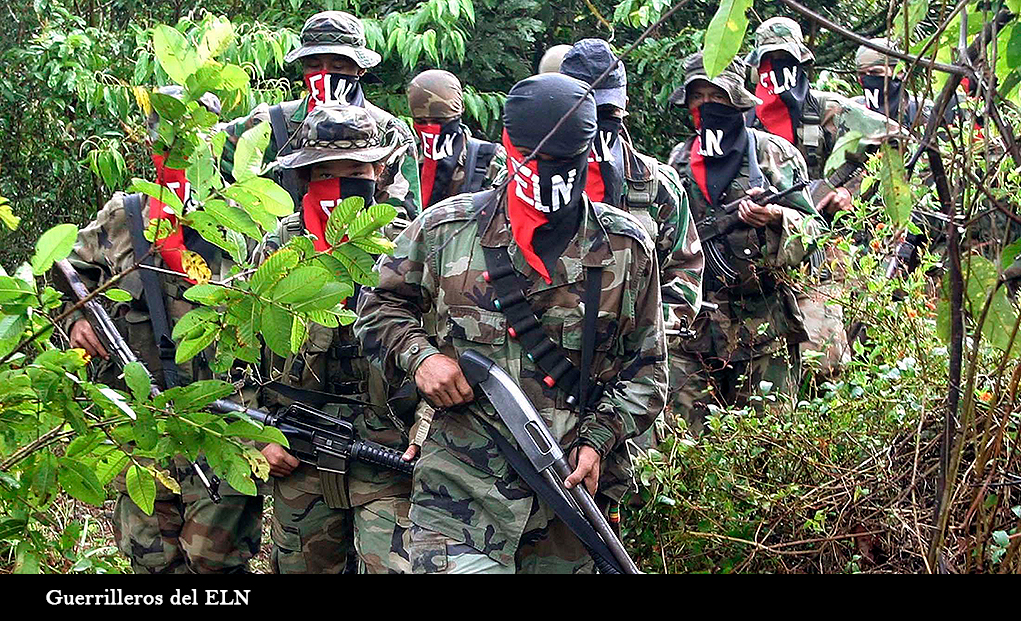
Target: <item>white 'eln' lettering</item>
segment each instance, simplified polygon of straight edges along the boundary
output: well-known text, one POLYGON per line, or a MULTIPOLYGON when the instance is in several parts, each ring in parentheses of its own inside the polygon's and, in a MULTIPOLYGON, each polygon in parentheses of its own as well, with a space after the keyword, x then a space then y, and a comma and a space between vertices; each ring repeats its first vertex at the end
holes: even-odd
POLYGON ((879 100, 879 89, 864 89, 864 94, 866 102, 866 105, 872 109, 879 109, 880 105, 879 100))
POLYGON ((699 152, 703 157, 714 157, 721 156, 725 153, 722 148, 723 130, 706 129, 703 142, 700 147, 699 152))

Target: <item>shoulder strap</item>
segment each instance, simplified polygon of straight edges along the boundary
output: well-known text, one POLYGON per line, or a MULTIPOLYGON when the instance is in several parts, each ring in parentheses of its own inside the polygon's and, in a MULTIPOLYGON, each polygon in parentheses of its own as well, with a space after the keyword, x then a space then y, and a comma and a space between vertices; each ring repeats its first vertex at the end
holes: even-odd
MULTIPOLYGON (((289 139, 288 127, 282 106, 278 104, 269 108, 269 119, 274 142, 277 151, 274 155, 274 159, 291 153, 294 149, 289 139)), ((301 205, 302 197, 300 193, 297 172, 293 169, 277 169, 277 174, 281 185, 291 196, 296 208, 301 205)))
MULTIPOLYGON (((495 307, 507 318, 509 336, 518 340, 530 360, 547 374, 542 380, 549 388, 558 387, 566 396, 567 404, 573 409, 582 403, 580 390, 585 390, 586 410, 594 406, 601 399, 605 385, 588 377, 583 385, 581 372, 570 359, 562 346, 552 340, 542 328, 540 317, 528 301, 521 278, 514 268, 506 248, 482 247, 487 269, 483 277, 496 291, 495 307), (592 382, 591 392, 587 385, 592 382)), ((595 324, 601 290, 601 270, 589 269, 585 295, 586 313, 583 328, 586 332, 582 355, 584 368, 586 356, 584 347, 590 344, 593 349, 588 355, 588 363, 590 367, 596 339, 595 324), (588 323, 592 324, 590 329, 586 327, 588 323)), ((495 191, 474 194, 473 203, 479 219, 477 230, 480 237, 488 227, 498 209, 497 201, 489 201, 495 191)))
POLYGON ((757 137, 755 132, 747 128, 748 138, 747 152, 749 168, 749 179, 750 187, 766 187, 766 182, 758 161, 757 146, 757 137))
POLYGON ((462 187, 462 192, 476 193, 481 189, 488 169, 496 150, 496 144, 469 137, 466 147, 467 151, 465 165, 466 178, 462 187))
MULTIPOLYGON (((165 388, 169 389, 179 384, 179 371, 175 361, 176 346, 172 339, 160 275, 152 270, 141 269, 139 273, 142 280, 145 299, 164 376, 165 388)), ((150 242, 145 239, 141 211, 143 194, 132 194, 125 198, 124 204, 129 223, 135 260, 139 261, 144 257, 143 265, 153 265, 152 255, 146 256, 151 246, 150 242)))

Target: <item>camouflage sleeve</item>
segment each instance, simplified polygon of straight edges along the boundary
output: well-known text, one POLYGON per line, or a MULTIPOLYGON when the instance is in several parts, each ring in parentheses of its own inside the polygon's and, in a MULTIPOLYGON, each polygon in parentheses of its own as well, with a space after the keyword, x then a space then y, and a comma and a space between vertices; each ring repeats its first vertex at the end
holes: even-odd
POLYGON ((357 308, 358 317, 354 326, 355 334, 362 344, 364 352, 369 361, 380 369, 388 379, 406 374, 411 378, 423 360, 440 351, 429 342, 423 323, 423 315, 432 307, 435 294, 435 280, 427 263, 430 247, 423 222, 424 214, 418 218, 394 240, 396 246, 392 256, 382 255, 376 263, 379 280, 377 287, 362 289, 357 308))
MULTIPOLYGON (((883 115, 851 100, 834 93, 823 93, 820 97, 824 102, 824 112, 822 124, 826 131, 832 136, 834 143, 838 143, 841 138, 852 133, 862 136, 857 144, 851 148, 844 150, 844 154, 850 154, 863 159, 870 150, 892 137, 904 135, 904 131, 899 124, 883 115)), ((825 170, 832 168, 828 163, 825 170)), ((833 154, 829 154, 827 158, 833 158, 833 154)))
POLYGON ((487 189, 502 184, 506 179, 507 175, 506 150, 503 146, 498 144, 489 165, 483 185, 483 189, 487 189))
MULTIPOLYGON (((776 266, 797 266, 816 248, 817 241, 825 229, 824 221, 817 212, 807 189, 787 197, 782 206, 783 216, 778 235, 767 235, 766 262, 776 266)), ((781 191, 794 185, 797 179, 808 179, 807 166, 801 153, 788 141, 775 136, 759 134, 758 150, 760 167, 771 185, 781 191)))
POLYGON ((409 220, 415 218, 421 210, 421 194, 418 164, 418 153, 414 135, 403 121, 394 117, 388 127, 380 129, 386 133, 391 133, 391 139, 397 141, 399 145, 397 153, 388 163, 375 197, 378 202, 386 202, 398 208, 399 216, 409 220))
MULTIPOLYGON (((244 132, 261 123, 269 121, 269 104, 261 103, 249 115, 227 123, 223 129, 227 135, 222 154, 220 164, 221 173, 232 183, 234 179, 233 175, 234 159, 237 142, 244 132)), ((269 143, 263 159, 265 165, 274 159, 273 154, 277 153, 278 149, 275 139, 271 131, 269 143)))
POLYGON ((635 257, 630 267, 632 275, 623 306, 630 311, 628 321, 624 322, 621 339, 623 352, 617 381, 609 383, 593 414, 582 420, 579 435, 581 442, 593 447, 604 457, 624 443, 627 439, 639 435, 649 428, 664 409, 667 387, 666 346, 659 275, 650 242, 647 255, 635 257))
POLYGON ((678 321, 683 325, 690 325, 701 306, 704 259, 694 220, 689 208, 687 195, 675 170, 658 162, 659 188, 656 202, 650 208, 652 217, 659 225, 656 249, 660 264, 662 295, 666 323, 672 326, 678 321))

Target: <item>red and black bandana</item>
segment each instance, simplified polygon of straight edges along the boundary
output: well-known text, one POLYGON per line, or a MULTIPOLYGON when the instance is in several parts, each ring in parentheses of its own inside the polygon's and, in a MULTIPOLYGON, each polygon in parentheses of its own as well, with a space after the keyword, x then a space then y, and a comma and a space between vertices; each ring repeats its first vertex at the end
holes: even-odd
POLYGON ((451 184, 455 170, 464 147, 464 133, 461 129, 460 118, 456 117, 441 125, 437 123, 423 124, 414 122, 414 128, 420 139, 422 159, 420 175, 423 209, 441 201, 451 195, 451 184))
POLYGON ((304 82, 310 93, 307 111, 308 113, 318 105, 330 105, 347 104, 364 107, 365 99, 359 77, 350 75, 321 70, 304 74, 304 82))
POLYGON ((779 58, 763 58, 759 66, 759 78, 755 95, 764 102, 756 108, 756 114, 766 131, 782 137, 795 144, 795 133, 801 122, 804 106, 809 93, 809 82, 803 67, 792 57, 785 55, 779 58))
POLYGON ((325 230, 332 209, 344 199, 353 196, 362 196, 367 206, 372 204, 375 190, 375 183, 372 179, 350 178, 330 178, 309 182, 308 190, 303 198, 302 206, 303 220, 307 232, 315 236, 313 242, 317 252, 328 252, 332 248, 325 238, 325 230))
POLYGON ((591 200, 606 203, 618 207, 622 207, 624 158, 620 135, 622 119, 614 117, 598 118, 598 130, 588 162, 588 172, 585 191, 591 200))
POLYGON ((690 154, 692 174, 707 201, 714 206, 718 206, 723 196, 738 173, 745 158, 748 144, 748 131, 744 125, 744 116, 739 109, 721 103, 709 102, 701 105, 693 111, 693 121, 699 134, 693 142, 690 154))

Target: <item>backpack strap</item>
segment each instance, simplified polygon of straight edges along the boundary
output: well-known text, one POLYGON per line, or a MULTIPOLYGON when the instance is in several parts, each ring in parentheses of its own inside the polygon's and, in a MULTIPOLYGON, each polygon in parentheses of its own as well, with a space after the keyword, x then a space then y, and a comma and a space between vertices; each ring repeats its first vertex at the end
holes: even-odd
POLYGON ((469 137, 466 147, 466 153, 465 170, 466 176, 461 189, 462 192, 475 193, 480 191, 484 182, 491 162, 496 152, 497 144, 469 137))
MULTIPOLYGON (((176 345, 172 340, 160 274, 152 270, 142 269, 139 272, 143 285, 144 295, 164 376, 166 390, 180 384, 179 371, 175 361, 176 345)), ((145 237, 141 211, 143 194, 131 194, 124 199, 124 206, 129 222, 133 249, 136 263, 145 257, 142 265, 153 266, 153 256, 146 256, 152 244, 145 237)))
MULTIPOLYGON (((504 247, 495 248, 482 246, 487 270, 482 276, 496 291, 495 307, 508 319, 508 336, 518 340, 530 360, 546 373, 543 382, 550 388, 557 387, 565 394, 568 406, 574 410, 584 397, 587 410, 594 407, 602 396, 606 384, 587 377, 583 380, 582 373, 569 358, 565 350, 551 339, 542 328, 540 317, 533 309, 527 298, 521 277, 513 267, 508 250, 504 247)), ((601 292, 602 268, 587 268, 586 288, 583 299, 585 303, 582 363, 587 375, 596 341, 595 326, 601 292)), ((498 203, 492 200, 496 190, 473 194, 473 206, 479 217, 477 232, 480 237, 488 227, 498 209, 498 203)))
POLYGON ((759 164, 757 150, 757 137, 754 131, 750 129, 746 129, 748 135, 747 152, 747 156, 749 167, 749 183, 750 187, 766 187, 766 181, 759 164))
MULTIPOLYGON (((278 104, 269 108, 269 117, 274 143, 277 150, 273 157, 277 158, 287 155, 292 152, 294 148, 289 138, 288 127, 282 106, 278 104)), ((296 208, 300 206, 303 198, 296 170, 292 169, 283 169, 277 168, 276 173, 279 183, 291 196, 296 208)))

